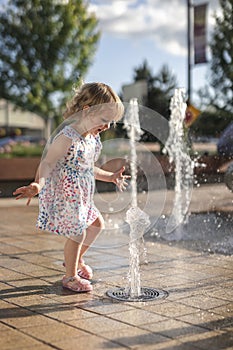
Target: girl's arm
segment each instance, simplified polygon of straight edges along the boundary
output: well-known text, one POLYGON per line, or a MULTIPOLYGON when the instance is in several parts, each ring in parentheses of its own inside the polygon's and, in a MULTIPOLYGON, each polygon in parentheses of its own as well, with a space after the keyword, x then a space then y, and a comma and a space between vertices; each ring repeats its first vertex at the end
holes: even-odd
POLYGON ((94 167, 94 173, 96 180, 98 180, 108 182, 112 182, 115 184, 116 184, 120 191, 121 191, 125 190, 128 184, 126 180, 130 178, 131 177, 127 175, 123 175, 124 170, 125 172, 125 168, 123 165, 118 171, 114 172, 109 172, 97 167, 94 167))
POLYGON ((37 170, 34 182, 33 182, 27 186, 24 186, 16 189, 13 193, 16 197, 17 200, 23 198, 28 198, 27 205, 29 205, 32 197, 36 196, 41 190, 44 185, 46 180, 50 175, 59 160, 63 158, 67 153, 68 150, 71 145, 71 140, 64 135, 60 135, 49 147, 45 156, 42 160, 37 170))

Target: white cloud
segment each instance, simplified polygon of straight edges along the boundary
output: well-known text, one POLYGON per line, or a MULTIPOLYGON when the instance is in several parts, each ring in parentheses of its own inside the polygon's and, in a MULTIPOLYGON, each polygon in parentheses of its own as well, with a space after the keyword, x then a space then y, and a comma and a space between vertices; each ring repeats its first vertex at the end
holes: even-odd
MULTIPOLYGON (((136 41, 142 39, 147 38, 164 49, 171 54, 180 55, 185 55, 186 51, 187 10, 187 4, 186 0, 169 0, 165 1, 157 0, 110 0, 106 1, 100 0, 91 0, 89 8, 91 12, 94 12, 99 20, 100 28, 103 33, 108 33, 114 36, 129 37, 136 41)), ((212 0, 209 5, 208 18, 208 24, 212 26, 214 22, 213 19, 213 10, 218 7, 218 0, 212 0)), ((196 0, 195 5, 204 1, 200 0, 196 0)))

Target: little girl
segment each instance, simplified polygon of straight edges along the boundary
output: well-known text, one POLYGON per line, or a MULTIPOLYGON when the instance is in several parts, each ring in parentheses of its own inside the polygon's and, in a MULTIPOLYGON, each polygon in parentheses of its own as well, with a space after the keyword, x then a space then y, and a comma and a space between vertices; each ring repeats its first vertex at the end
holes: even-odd
POLYGON ((95 179, 116 184, 120 190, 124 190, 127 184, 126 180, 130 176, 123 175, 124 167, 115 172, 108 172, 94 166, 94 162, 98 159, 101 149, 99 133, 109 128, 111 122, 116 122, 122 117, 124 110, 123 105, 117 95, 109 86, 102 83, 89 83, 83 85, 75 94, 72 100, 68 103, 64 116, 66 124, 54 138, 46 150, 36 174, 35 181, 29 185, 18 188, 13 194, 17 195, 16 199, 28 197, 27 206, 32 197, 39 194, 39 214, 37 222, 37 228, 61 235, 67 238, 64 249, 64 256, 66 273, 62 280, 62 286, 76 292, 88 292, 92 290, 92 286, 89 280, 93 277, 92 269, 84 262, 83 255, 94 241, 104 226, 104 221, 100 213, 94 204, 93 200, 95 185, 95 179))

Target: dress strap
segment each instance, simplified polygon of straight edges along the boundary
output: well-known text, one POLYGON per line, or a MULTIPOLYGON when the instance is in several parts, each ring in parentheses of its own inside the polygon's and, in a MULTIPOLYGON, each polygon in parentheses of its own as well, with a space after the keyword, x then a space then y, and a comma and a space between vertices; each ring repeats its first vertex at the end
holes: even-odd
POLYGON ((76 141, 77 140, 82 140, 83 138, 74 128, 69 125, 67 126, 65 126, 63 130, 60 132, 62 133, 69 138, 76 141))

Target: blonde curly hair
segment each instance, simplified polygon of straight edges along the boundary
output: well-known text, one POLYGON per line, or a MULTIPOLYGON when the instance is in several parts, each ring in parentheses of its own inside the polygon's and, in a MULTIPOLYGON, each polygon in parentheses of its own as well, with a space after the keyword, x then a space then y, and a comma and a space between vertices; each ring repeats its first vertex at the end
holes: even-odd
POLYGON ((124 112, 124 107, 119 97, 113 90, 111 87, 103 83, 98 82, 86 83, 82 85, 79 89, 75 90, 75 94, 72 99, 68 102, 66 106, 66 110, 63 115, 64 119, 66 119, 79 112, 83 110, 86 105, 90 107, 95 106, 99 106, 101 109, 101 105, 106 103, 113 104, 114 108, 114 115, 115 113, 114 119, 115 121, 119 120, 122 116, 124 112))

